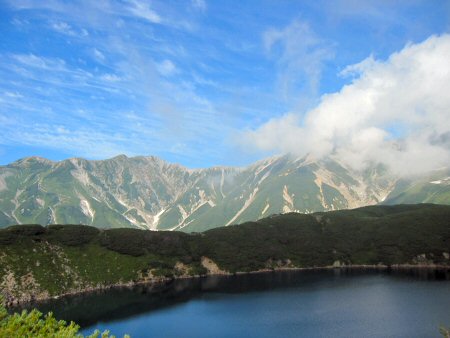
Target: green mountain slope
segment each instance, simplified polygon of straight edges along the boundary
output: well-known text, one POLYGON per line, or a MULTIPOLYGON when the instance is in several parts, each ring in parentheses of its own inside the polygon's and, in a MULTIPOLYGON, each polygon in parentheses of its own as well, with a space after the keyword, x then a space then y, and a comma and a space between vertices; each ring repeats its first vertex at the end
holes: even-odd
POLYGON ((288 213, 238 225, 213 229, 202 233, 187 234, 182 232, 150 231, 131 229, 116 229, 102 230, 92 227, 77 225, 55 225, 44 227, 37 225, 19 225, 0 230, 0 292, 9 301, 23 301, 71 292, 77 292, 119 284, 152 281, 181 276, 283 268, 325 266, 395 264, 430 265, 436 264, 450 266, 450 206, 425 204, 421 205, 375 206, 357 209, 309 214, 288 213))

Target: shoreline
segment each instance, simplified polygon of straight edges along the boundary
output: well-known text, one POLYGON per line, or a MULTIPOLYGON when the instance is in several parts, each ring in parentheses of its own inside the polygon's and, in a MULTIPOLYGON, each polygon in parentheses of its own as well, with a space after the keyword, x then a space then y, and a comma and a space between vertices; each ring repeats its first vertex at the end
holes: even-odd
POLYGON ((450 265, 430 264, 415 265, 413 264, 406 264, 384 265, 385 264, 369 265, 360 264, 358 265, 341 265, 337 266, 333 265, 317 267, 284 267, 269 269, 263 269, 245 272, 243 271, 234 272, 234 273, 224 271, 219 273, 208 273, 203 275, 164 277, 160 277, 148 280, 132 281, 121 283, 115 283, 107 285, 100 285, 93 287, 89 287, 82 289, 69 291, 58 295, 43 297, 38 297, 25 301, 21 301, 16 299, 10 300, 5 304, 7 309, 13 309, 17 307, 25 307, 28 305, 38 304, 67 297, 76 296, 88 295, 92 293, 114 289, 127 288, 131 288, 142 285, 152 286, 156 287, 166 285, 175 280, 192 279, 198 279, 212 277, 218 277, 222 276, 226 277, 239 276, 253 274, 263 274, 279 272, 337 270, 337 271, 352 270, 367 270, 390 271, 412 270, 435 271, 450 271, 450 265))

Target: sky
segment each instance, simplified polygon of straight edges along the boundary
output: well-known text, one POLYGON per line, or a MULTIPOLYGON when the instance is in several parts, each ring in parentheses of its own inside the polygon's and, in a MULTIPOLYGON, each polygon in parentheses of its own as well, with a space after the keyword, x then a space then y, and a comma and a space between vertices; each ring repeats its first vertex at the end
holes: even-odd
POLYGON ((210 1, 206 0, 178 1, 112 1, 0 0, 0 164, 6 164, 25 156, 40 156, 55 160, 76 157, 103 159, 121 154, 155 156, 190 167, 228 166, 245 165, 267 156, 288 152, 301 156, 311 154, 316 157, 337 156, 350 166, 363 169, 368 163, 379 162, 402 174, 414 174, 450 164, 450 1, 428 0, 390 1, 332 0, 326 1, 210 1))

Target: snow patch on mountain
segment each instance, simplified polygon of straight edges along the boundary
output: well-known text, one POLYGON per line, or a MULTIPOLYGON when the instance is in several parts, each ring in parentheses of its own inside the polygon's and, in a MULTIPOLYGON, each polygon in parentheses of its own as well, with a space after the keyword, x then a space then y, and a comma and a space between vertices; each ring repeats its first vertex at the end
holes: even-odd
POLYGON ((321 176, 315 175, 316 177, 314 181, 314 182, 318 187, 319 188, 319 192, 318 197, 321 203, 324 208, 325 209, 329 208, 325 201, 324 195, 322 187, 322 181, 320 177, 321 176))
POLYGON ((152 230, 157 230, 157 227, 159 223, 161 215, 166 211, 166 209, 162 209, 155 215, 153 217, 152 223, 150 225, 149 229, 152 230))
POLYGON ((74 165, 75 169, 71 170, 71 175, 79 181, 82 185, 86 186, 90 186, 91 184, 88 172, 84 169, 79 161, 75 161, 75 159, 70 159, 69 161, 74 165))
POLYGON ((40 207, 42 208, 45 204, 45 201, 42 199, 38 197, 35 198, 36 202, 39 206, 40 207))
POLYGON ((84 214, 91 219, 91 223, 93 222, 95 214, 95 210, 92 209, 89 203, 86 199, 82 199, 81 201, 80 199, 80 206, 83 213, 84 214))
POLYGON ((445 178, 440 180, 431 181, 430 183, 432 184, 436 184, 440 185, 445 184, 450 184, 450 177, 445 178))
POLYGON ((236 221, 239 216, 249 207, 255 198, 256 195, 259 189, 259 187, 256 187, 251 193, 247 199, 245 200, 244 204, 240 210, 225 224, 225 226, 229 226, 231 224, 235 221, 236 221))
POLYGON ((288 189, 287 185, 284 185, 282 195, 285 203, 283 207, 283 212, 286 213, 294 211, 294 194, 290 195, 288 189))
POLYGON ((6 178, 13 175, 10 171, 6 171, 2 173, 0 173, 0 191, 7 190, 8 188, 6 181, 6 178))
POLYGON ((264 215, 267 211, 269 209, 270 205, 271 204, 267 203, 261 213, 261 216, 265 216, 264 215))

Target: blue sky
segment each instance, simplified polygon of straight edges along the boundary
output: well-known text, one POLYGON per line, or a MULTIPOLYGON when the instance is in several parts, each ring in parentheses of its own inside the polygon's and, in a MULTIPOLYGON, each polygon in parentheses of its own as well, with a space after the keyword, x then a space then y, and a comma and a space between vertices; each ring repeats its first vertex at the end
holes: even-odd
MULTIPOLYGON (((6 164, 24 156, 41 156, 56 160, 72 157, 103 159, 123 153, 129 155, 153 155, 191 167, 205 167, 215 165, 244 165, 281 150, 276 147, 259 147, 243 141, 246 135, 293 112, 301 125, 303 117, 318 105, 327 94, 338 92, 345 86, 353 83, 354 77, 342 75, 344 70, 369 58, 382 62, 409 45, 419 44, 432 36, 442 36, 450 31, 450 1, 444 1, 210 1, 205 0, 183 1, 48 1, 0 0, 0 164, 6 164)), ((391 131, 394 135, 403 129, 401 125, 391 131)))

